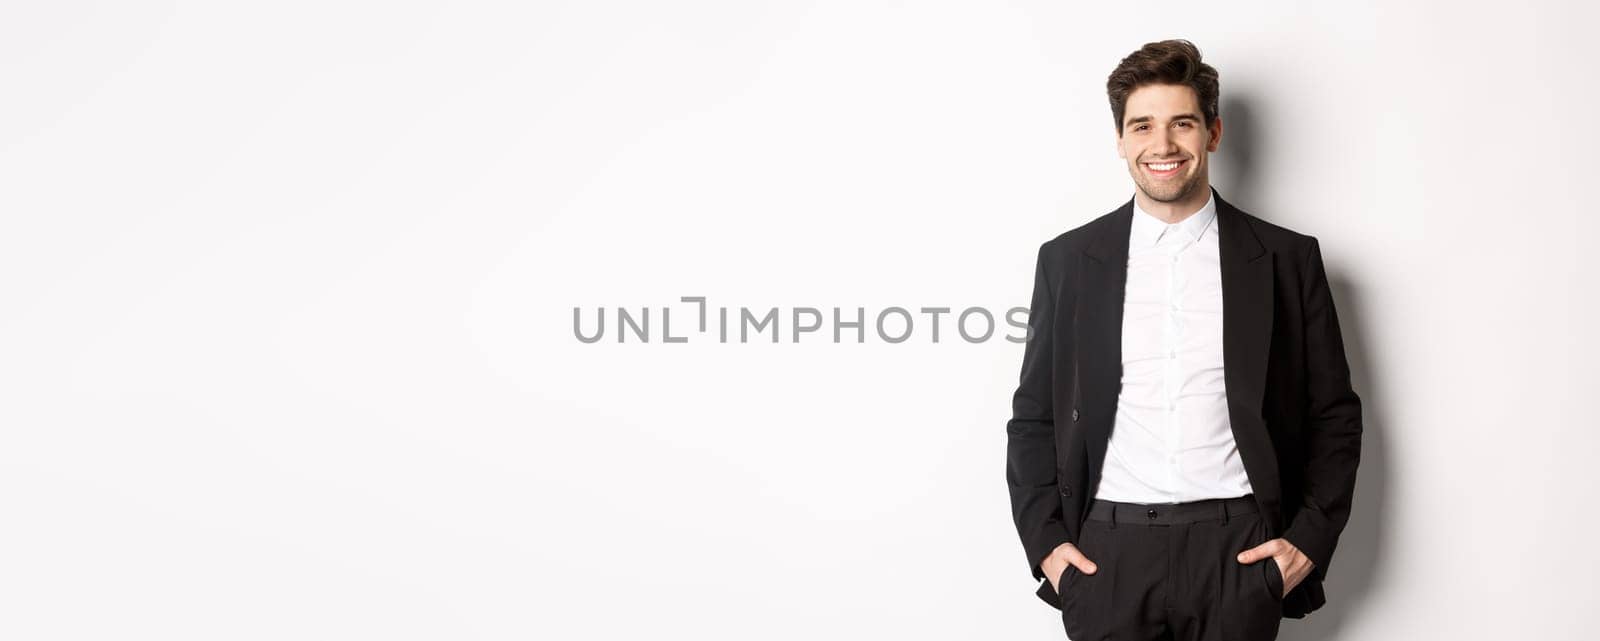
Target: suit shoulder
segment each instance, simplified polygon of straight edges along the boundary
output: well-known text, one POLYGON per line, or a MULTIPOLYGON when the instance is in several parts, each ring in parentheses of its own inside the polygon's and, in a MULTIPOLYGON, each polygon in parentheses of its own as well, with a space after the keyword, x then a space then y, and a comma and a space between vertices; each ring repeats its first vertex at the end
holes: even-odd
POLYGON ((1110 224, 1121 209, 1120 207, 1101 215, 1076 227, 1061 233, 1042 244, 1041 253, 1051 256, 1062 256, 1082 250, 1100 229, 1110 224))
POLYGON ((1251 229, 1264 246, 1274 251, 1301 255, 1309 251, 1316 242, 1315 237, 1267 221, 1247 212, 1239 210, 1240 214, 1248 221, 1251 229))

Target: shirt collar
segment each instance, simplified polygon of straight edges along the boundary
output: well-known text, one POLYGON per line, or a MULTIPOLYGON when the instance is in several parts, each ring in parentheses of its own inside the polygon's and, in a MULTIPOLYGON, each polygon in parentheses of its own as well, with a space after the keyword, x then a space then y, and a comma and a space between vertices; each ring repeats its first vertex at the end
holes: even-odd
POLYGON ((1182 232, 1194 240, 1199 240, 1216 216, 1215 195, 1213 191, 1201 209, 1178 223, 1170 225, 1154 215, 1142 210, 1135 199, 1130 241, 1135 247, 1150 247, 1156 245, 1166 233, 1182 232))

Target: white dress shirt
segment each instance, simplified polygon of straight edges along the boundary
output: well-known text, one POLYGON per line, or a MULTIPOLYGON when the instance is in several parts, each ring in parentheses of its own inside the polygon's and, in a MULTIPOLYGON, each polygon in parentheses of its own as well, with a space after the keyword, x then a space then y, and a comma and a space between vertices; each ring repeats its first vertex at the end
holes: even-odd
POLYGON ((1223 347, 1223 307, 1215 195, 1197 212, 1172 226, 1135 205, 1131 227, 1121 340, 1123 375, 1116 413, 1096 498, 1136 503, 1170 503, 1243 496, 1252 491, 1231 430, 1225 390, 1223 347))

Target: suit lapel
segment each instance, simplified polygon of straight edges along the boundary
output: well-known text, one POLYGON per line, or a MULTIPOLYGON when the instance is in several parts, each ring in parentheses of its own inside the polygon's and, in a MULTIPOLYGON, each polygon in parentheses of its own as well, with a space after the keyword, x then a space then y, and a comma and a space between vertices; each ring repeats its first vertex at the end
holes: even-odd
MULTIPOLYGON (((1224 318, 1224 353, 1225 379, 1232 430, 1253 487, 1276 496, 1277 471, 1273 450, 1261 413, 1273 323, 1273 257, 1259 241, 1244 214, 1216 195, 1224 318)), ((1091 468, 1090 496, 1095 492, 1114 420, 1122 375, 1121 335, 1126 284, 1129 234, 1134 213, 1132 198, 1109 217, 1085 247, 1076 291, 1078 303, 1074 307, 1074 338, 1081 377, 1076 401, 1091 468)))
POLYGON ((1230 413, 1241 411, 1258 420, 1263 397, 1267 362, 1273 323, 1273 273, 1270 255, 1256 237, 1244 215, 1218 196, 1216 200, 1223 296, 1225 377, 1230 413))
POLYGON ((1115 415, 1122 373, 1121 333, 1126 282, 1129 237, 1135 202, 1131 199, 1115 211, 1086 246, 1079 273, 1078 302, 1075 306, 1075 342, 1081 377, 1077 404, 1082 416, 1082 426, 1091 472, 1088 496, 1094 496, 1115 415))
MULTIPOLYGON (((1274 325, 1274 258, 1257 237, 1246 215, 1216 194, 1224 317, 1224 371, 1230 423, 1240 455, 1258 502, 1276 507, 1280 497, 1279 480, 1275 452, 1262 412, 1269 356, 1274 325)), ((1276 514, 1269 510, 1269 521, 1276 530, 1276 514)))

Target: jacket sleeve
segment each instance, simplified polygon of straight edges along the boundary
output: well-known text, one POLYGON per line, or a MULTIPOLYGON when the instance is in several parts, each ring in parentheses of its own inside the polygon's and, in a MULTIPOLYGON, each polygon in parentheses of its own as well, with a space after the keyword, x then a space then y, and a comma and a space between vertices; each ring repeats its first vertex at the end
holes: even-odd
POLYGON ((1325 578, 1337 540, 1348 519, 1351 509, 1361 448, 1362 423, 1360 399, 1352 388, 1339 325, 1318 242, 1311 237, 1304 268, 1302 299, 1307 377, 1307 402, 1305 428, 1304 490, 1298 512, 1282 536, 1302 551, 1317 565, 1311 574, 1320 579, 1325 578))
POLYGON ((1036 266, 1020 380, 1012 400, 1012 417, 1007 423, 1007 458, 1006 475, 1015 525, 1019 534, 1034 579, 1046 579, 1040 564, 1055 548, 1070 539, 1064 526, 1056 475, 1056 454, 1052 396, 1053 370, 1052 355, 1056 302, 1046 269, 1047 243, 1040 248, 1036 266))

